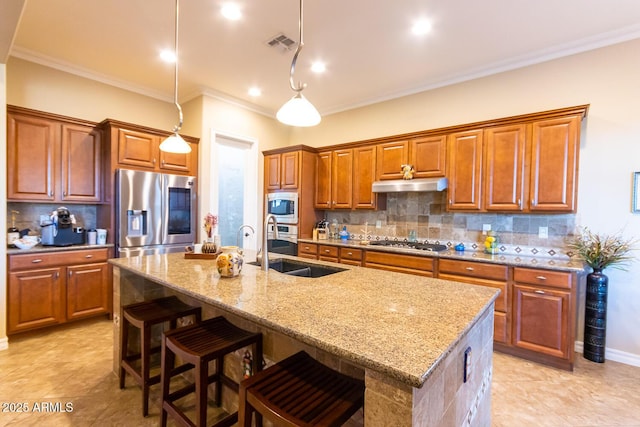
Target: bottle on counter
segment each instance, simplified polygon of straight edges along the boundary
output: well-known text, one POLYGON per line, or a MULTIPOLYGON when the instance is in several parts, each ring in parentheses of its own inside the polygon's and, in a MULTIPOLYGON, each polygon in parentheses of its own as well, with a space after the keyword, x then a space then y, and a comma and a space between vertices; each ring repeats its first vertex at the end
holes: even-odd
POLYGON ((14 247, 14 240, 20 239, 20 234, 19 230, 15 225, 15 215, 19 213, 18 211, 12 210, 11 213, 11 217, 12 223, 11 227, 8 228, 7 235, 7 243, 9 247, 14 247))
POLYGON ((346 228, 346 226, 343 226, 343 228, 340 232, 339 234, 341 242, 346 243, 349 237, 349 234, 346 228))

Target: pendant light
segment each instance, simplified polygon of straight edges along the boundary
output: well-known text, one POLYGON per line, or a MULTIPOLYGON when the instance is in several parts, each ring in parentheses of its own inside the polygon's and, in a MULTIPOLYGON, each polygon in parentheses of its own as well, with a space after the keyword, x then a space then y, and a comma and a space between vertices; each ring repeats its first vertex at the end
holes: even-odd
POLYGON ((303 0, 299 1, 299 42, 293 58, 290 70, 290 87, 296 94, 286 103, 279 109, 276 116, 279 121, 287 125, 305 127, 317 125, 321 120, 321 116, 313 105, 302 95, 302 91, 307 85, 299 82, 296 87, 293 77, 298 56, 304 45, 303 38, 303 0))
POLYGON ((178 35, 179 13, 179 0, 176 0, 175 5, 175 65, 174 74, 175 78, 174 85, 174 102, 179 114, 179 123, 174 127, 172 135, 167 138, 160 144, 159 148, 161 151, 173 153, 191 153, 191 147, 178 133, 182 127, 183 121, 183 114, 182 109, 178 101, 178 35))

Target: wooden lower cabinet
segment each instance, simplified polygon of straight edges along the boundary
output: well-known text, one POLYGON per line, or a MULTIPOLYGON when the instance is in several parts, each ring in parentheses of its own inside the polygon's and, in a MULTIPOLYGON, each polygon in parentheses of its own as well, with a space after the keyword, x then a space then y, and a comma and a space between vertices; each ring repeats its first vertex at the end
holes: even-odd
POLYGON ((110 268, 107 263, 109 248, 83 250, 45 253, 9 255, 7 330, 9 334, 51 326, 82 318, 104 314, 110 314, 112 310, 112 288, 110 268))
POLYGON ((515 267, 514 271, 512 304, 513 308, 512 341, 512 353, 523 356, 530 356, 534 360, 565 369, 572 369, 574 358, 575 324, 576 306, 576 277, 573 273, 515 267))
POLYGON ((484 286, 492 287, 500 290, 500 294, 495 302, 494 315, 494 342, 508 344, 510 335, 509 333, 510 307, 509 293, 508 288, 509 270, 506 265, 493 264, 446 259, 440 259, 438 278, 484 286))
POLYGON ((347 248, 340 248, 340 263, 357 266, 361 266, 363 257, 363 250, 359 249, 347 248))
POLYGON ((323 261, 334 262, 339 262, 339 249, 337 246, 329 245, 322 245, 322 244, 318 246, 318 259, 323 261))
POLYGON ((309 243, 298 243, 298 257, 306 258, 311 259, 318 260, 318 245, 309 243))

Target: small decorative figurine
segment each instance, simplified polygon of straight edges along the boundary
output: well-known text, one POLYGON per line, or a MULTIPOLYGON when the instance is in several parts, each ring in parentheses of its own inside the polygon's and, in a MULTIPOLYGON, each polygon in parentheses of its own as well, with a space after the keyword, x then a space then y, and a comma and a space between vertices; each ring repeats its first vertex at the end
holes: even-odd
POLYGON ((413 165, 406 164, 401 166, 403 174, 403 179, 405 180, 409 180, 413 179, 413 176, 415 172, 413 165))

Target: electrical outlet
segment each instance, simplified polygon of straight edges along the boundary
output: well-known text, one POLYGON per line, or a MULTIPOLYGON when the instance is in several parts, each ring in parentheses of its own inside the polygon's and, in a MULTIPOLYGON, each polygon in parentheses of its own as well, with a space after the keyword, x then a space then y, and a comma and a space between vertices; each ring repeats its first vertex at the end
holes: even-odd
POLYGON ((381 222, 381 220, 376 220, 376 225, 374 226, 378 229, 380 229, 382 225, 381 222))
POLYGON ((483 224, 482 227, 482 234, 485 235, 486 235, 488 231, 491 231, 491 224, 483 224))
POLYGON ((539 227, 539 235, 538 233, 539 238, 546 239, 548 239, 548 227, 541 227, 543 226, 539 227))
POLYGON ((464 355, 464 365, 463 378, 463 382, 466 383, 469 379, 471 375, 471 355, 472 351, 470 346, 465 350, 464 355))

